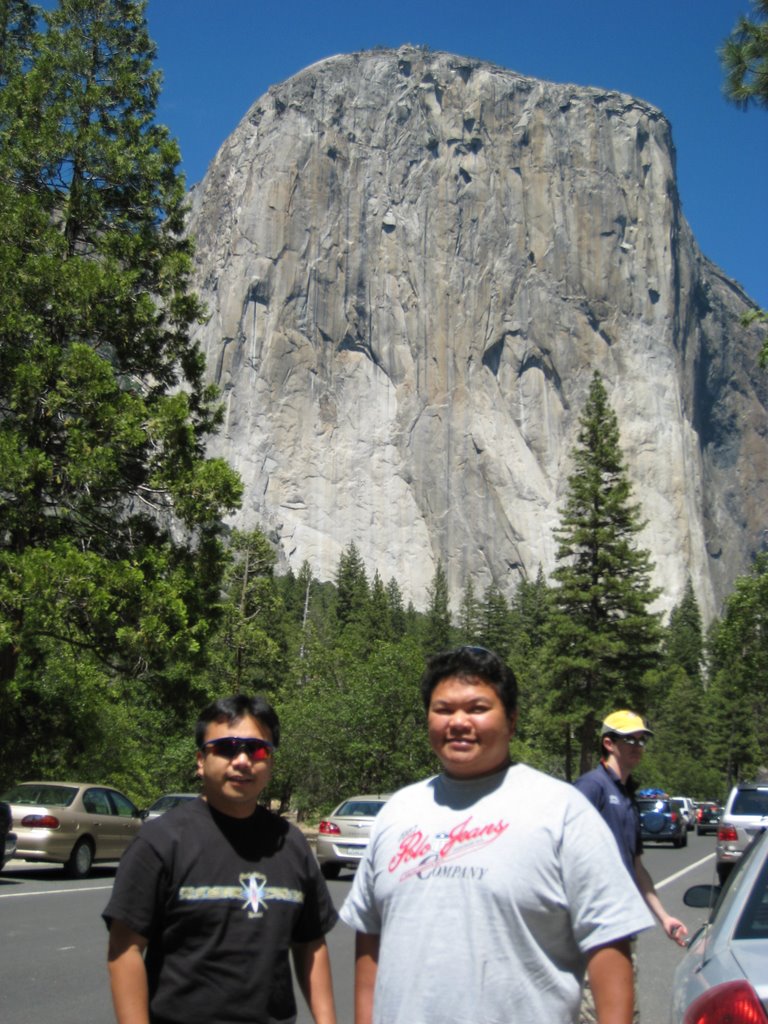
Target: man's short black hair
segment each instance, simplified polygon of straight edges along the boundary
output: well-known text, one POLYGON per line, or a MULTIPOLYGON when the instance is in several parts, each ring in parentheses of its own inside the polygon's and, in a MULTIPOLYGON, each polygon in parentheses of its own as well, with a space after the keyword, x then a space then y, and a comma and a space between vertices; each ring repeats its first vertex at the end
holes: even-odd
POLYGON ((429 659, 420 684, 422 698, 425 708, 429 709, 432 694, 436 686, 443 680, 450 677, 457 677, 468 680, 476 678, 489 685, 494 689, 502 702, 509 717, 517 710, 518 690, 517 679, 512 669, 494 652, 482 647, 474 646, 463 646, 458 648, 438 653, 429 659))
POLYGON ((202 748, 207 728, 210 723, 224 721, 231 724, 247 716, 254 718, 269 730, 275 748, 279 747, 280 733, 280 725, 278 715, 266 699, 260 696, 251 696, 239 694, 215 700, 201 711, 196 725, 195 739, 198 749, 202 748))

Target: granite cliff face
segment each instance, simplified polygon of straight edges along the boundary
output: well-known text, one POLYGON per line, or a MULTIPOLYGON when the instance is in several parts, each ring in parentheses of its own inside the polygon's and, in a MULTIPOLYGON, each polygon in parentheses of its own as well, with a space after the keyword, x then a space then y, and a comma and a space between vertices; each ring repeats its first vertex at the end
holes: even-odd
POLYGON ((622 446, 647 526, 639 541, 653 553, 663 609, 679 602, 689 573, 707 619, 765 541, 765 511, 768 506, 768 393, 756 361, 761 334, 741 328, 738 317, 752 304, 739 287, 702 256, 681 213, 669 126, 659 110, 627 95, 533 80, 483 62, 406 47, 327 59, 270 90, 253 105, 193 192, 190 230, 197 240, 197 285, 212 314, 199 339, 226 404, 226 425, 214 445, 243 475, 247 496, 236 526, 259 526, 276 539, 285 564, 308 560, 318 578, 332 578, 342 549, 354 540, 370 570, 397 577, 406 597, 422 608, 438 559, 442 559, 456 603, 468 577, 480 592, 494 579, 509 595, 519 577, 554 568, 554 529, 565 492, 575 434, 592 373, 599 368, 620 423, 622 446))

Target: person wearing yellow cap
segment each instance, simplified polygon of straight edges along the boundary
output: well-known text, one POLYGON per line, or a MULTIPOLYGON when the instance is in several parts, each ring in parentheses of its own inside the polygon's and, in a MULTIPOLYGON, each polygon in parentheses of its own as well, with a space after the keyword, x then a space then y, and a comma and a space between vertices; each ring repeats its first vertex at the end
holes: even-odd
MULTIPOLYGON (((666 935, 680 946, 684 946, 688 931, 683 922, 668 914, 660 900, 651 877, 644 865, 639 813, 634 799, 635 785, 631 775, 642 759, 645 747, 653 733, 640 715, 630 710, 622 709, 607 715, 601 726, 601 758, 599 766, 576 779, 575 785, 590 801, 602 815, 615 838, 623 861, 647 905, 659 922, 666 935)), ((580 1024, 593 1024, 596 1019, 590 991, 586 986, 581 1009, 580 1024)), ((639 1021, 636 999, 634 1021, 639 1021)))

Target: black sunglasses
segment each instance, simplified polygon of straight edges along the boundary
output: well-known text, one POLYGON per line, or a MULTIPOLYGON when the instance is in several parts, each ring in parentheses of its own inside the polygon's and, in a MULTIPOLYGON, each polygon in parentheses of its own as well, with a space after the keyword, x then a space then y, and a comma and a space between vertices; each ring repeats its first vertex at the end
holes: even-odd
POLYGON ((622 736, 618 736, 618 739, 628 745, 643 748, 648 744, 648 737, 622 736))
POLYGON ((220 757, 230 760, 234 759, 244 749, 251 761, 261 761, 268 760, 271 756, 275 745, 270 742, 262 739, 237 737, 232 736, 213 739, 202 744, 201 748, 202 752, 211 752, 220 757))

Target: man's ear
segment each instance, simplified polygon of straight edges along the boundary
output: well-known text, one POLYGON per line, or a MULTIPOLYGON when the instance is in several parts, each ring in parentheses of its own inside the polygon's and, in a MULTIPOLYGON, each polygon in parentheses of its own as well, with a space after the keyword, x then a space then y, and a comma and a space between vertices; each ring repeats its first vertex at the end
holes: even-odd
POLYGON ((195 773, 197 777, 202 778, 203 774, 203 760, 204 756, 203 752, 198 750, 196 755, 197 763, 196 771, 195 773))

